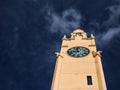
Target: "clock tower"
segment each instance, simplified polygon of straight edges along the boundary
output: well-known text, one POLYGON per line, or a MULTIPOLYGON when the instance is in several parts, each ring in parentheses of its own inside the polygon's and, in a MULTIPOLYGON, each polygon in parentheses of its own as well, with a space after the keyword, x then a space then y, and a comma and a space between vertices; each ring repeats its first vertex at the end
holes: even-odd
POLYGON ((61 48, 60 52, 56 52, 56 63, 53 78, 51 89, 52 90, 107 90, 104 75, 101 60, 101 56, 100 51, 97 51, 95 42, 95 38, 92 34, 90 38, 88 38, 86 32, 82 31, 84 30, 76 29, 78 30, 73 31, 73 33, 71 33, 71 37, 70 38, 66 38, 66 36, 63 37, 62 42, 61 48))

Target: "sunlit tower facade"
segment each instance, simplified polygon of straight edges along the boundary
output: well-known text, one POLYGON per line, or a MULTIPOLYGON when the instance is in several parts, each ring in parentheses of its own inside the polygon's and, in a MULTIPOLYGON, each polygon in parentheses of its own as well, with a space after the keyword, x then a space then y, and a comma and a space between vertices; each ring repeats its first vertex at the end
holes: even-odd
POLYGON ((95 38, 92 34, 91 37, 87 37, 87 33, 80 29, 76 29, 78 30, 74 30, 71 34, 71 36, 70 38, 66 38, 66 36, 63 37, 62 42, 61 48, 60 52, 56 52, 56 63, 54 71, 53 79, 52 83, 51 90, 107 90, 104 75, 101 60, 101 56, 100 51, 97 51, 95 40, 95 38))

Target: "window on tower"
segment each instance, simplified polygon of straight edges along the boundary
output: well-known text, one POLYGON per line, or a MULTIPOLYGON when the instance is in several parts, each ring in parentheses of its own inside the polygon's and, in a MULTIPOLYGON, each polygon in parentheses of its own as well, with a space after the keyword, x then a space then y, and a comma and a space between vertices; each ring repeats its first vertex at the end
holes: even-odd
POLYGON ((92 85, 93 84, 92 81, 92 76, 87 76, 87 83, 88 85, 92 85))

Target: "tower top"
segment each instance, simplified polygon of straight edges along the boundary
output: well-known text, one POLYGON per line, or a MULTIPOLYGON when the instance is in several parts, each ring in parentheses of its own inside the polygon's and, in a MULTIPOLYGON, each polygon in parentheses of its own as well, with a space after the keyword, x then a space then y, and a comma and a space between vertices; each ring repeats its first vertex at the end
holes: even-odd
POLYGON ((86 32, 85 32, 81 29, 78 29, 74 30, 71 34, 71 38, 78 36, 82 37, 83 38, 87 38, 86 32))
POLYGON ((84 31, 80 29, 77 29, 72 32, 74 33, 86 33, 84 31))

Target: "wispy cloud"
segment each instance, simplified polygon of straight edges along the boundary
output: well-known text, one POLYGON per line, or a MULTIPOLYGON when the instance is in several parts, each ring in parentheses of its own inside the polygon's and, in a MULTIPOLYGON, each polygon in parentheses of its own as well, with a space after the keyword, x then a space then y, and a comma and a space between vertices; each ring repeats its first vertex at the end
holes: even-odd
POLYGON ((113 39, 116 35, 119 35, 120 29, 120 27, 116 28, 112 28, 108 30, 110 31, 108 31, 102 35, 102 36, 101 40, 106 42, 107 41, 108 42, 113 39))
POLYGON ((48 23, 47 26, 48 29, 53 33, 59 32, 63 34, 70 33, 71 31, 72 30, 78 28, 80 28, 81 18, 81 14, 76 10, 72 8, 70 9, 68 9, 64 11, 60 14, 59 14, 55 12, 54 11, 54 10, 50 8, 48 9, 47 10, 47 15, 45 17, 48 23))
POLYGON ((109 29, 107 32, 99 33, 98 33, 94 36, 96 36, 96 40, 97 44, 101 47, 107 46, 110 42, 112 40, 113 40, 114 37, 120 34, 120 27, 116 27, 118 28, 113 28, 109 29))
POLYGON ((110 14, 108 20, 107 20, 103 22, 103 26, 109 27, 114 26, 118 26, 120 23, 120 5, 113 5, 115 6, 111 6, 105 9, 110 11, 110 14))
POLYGON ((94 24, 94 21, 93 23, 95 28, 96 26, 98 30, 99 27, 100 29, 104 27, 105 31, 100 32, 96 33, 93 32, 95 31, 91 31, 95 34, 96 38, 96 41, 98 45, 102 47, 106 46, 111 42, 109 41, 114 40, 112 39, 120 34, 120 5, 114 5, 116 6, 111 6, 105 9, 108 10, 109 10, 110 14, 109 13, 109 18, 107 20, 103 21, 101 25, 100 25, 98 21, 97 23, 99 24, 94 24))
MULTIPOLYGON (((57 33, 58 32, 62 34, 71 33, 71 31, 75 29, 80 28, 81 24, 82 17, 80 13, 80 12, 75 9, 71 8, 64 11, 60 13, 59 14, 55 12, 53 8, 48 7, 43 10, 46 12, 45 18, 47 23, 47 26, 46 26, 48 30, 49 30, 53 33, 57 33)), ((102 24, 98 23, 100 22, 94 21, 92 21, 88 24, 92 26, 93 26, 94 30, 95 29, 94 31, 91 31, 96 37, 96 41, 99 46, 103 47, 109 44, 112 39, 120 33, 120 27, 119 23, 120 25, 119 19, 120 21, 120 6, 118 5, 114 5, 116 6, 112 6, 105 8, 105 10, 109 10, 110 11, 109 18, 106 20, 102 22, 102 24), (101 32, 95 33, 95 31, 96 30, 97 30, 102 28, 103 26, 105 29, 106 30, 101 32)))

